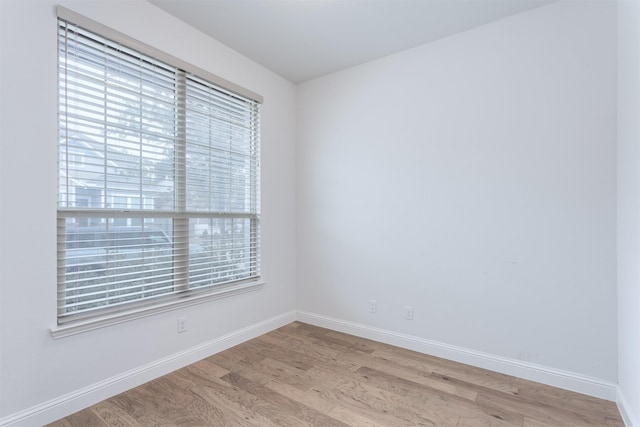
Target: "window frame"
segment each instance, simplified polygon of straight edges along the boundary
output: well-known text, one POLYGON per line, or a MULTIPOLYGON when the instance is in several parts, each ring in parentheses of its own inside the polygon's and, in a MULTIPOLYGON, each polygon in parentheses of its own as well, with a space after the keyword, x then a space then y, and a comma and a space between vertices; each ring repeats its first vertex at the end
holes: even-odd
MULTIPOLYGON (((164 296, 143 302, 133 301, 124 304, 122 309, 115 310, 109 306, 106 310, 98 309, 76 318, 60 312, 61 304, 59 300, 58 305, 57 326, 50 329, 54 339, 146 316, 241 293, 257 289, 264 284, 261 277, 260 256, 260 168, 259 141, 260 137, 259 112, 259 104, 263 101, 261 96, 206 71, 129 37, 112 29, 63 7, 57 6, 58 21, 63 21, 146 56, 156 59, 177 69, 176 82, 182 77, 182 84, 191 76, 212 85, 225 92, 253 102, 256 107, 257 121, 255 148, 255 165, 252 165, 251 173, 255 174, 255 211, 250 214, 250 233, 255 233, 255 255, 257 276, 243 280, 239 280, 192 289, 188 288, 188 279, 174 282, 174 290, 164 296)), ((170 212, 150 212, 141 201, 140 211, 130 210, 125 212, 109 211, 105 208, 95 209, 66 208, 57 206, 58 229, 66 227, 66 218, 75 215, 96 215, 113 218, 125 217, 142 219, 147 213, 159 216, 170 215, 175 227, 189 227, 190 218, 231 218, 248 216, 231 212, 191 212, 187 210, 182 199, 186 198, 186 188, 176 189, 183 186, 187 172, 184 156, 188 142, 183 130, 185 124, 177 124, 175 154, 183 159, 176 159, 177 174, 183 174, 174 176, 174 209, 170 212)), ((67 291, 64 277, 65 261, 64 255, 58 266, 58 290, 67 291)), ((59 231, 57 254, 65 253, 65 237, 61 243, 59 231)), ((174 253, 173 258, 186 256, 174 253)), ((173 276, 182 274, 174 271, 173 276)), ((190 246, 188 241, 182 246, 190 246)), ((178 88, 177 97, 181 96, 178 88)))

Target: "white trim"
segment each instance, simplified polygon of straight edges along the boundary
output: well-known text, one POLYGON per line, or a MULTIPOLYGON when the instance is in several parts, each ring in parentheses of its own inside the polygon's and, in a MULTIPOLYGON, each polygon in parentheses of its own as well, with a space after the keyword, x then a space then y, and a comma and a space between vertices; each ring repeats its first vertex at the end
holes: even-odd
POLYGON ((346 321, 341 320, 303 311, 297 311, 297 320, 314 325, 404 348, 474 366, 517 377, 615 402, 617 386, 615 383, 563 370, 547 367, 448 344, 346 321))
POLYGON ((193 363, 197 361, 288 324, 296 320, 296 313, 291 311, 230 333, 172 355, 166 357, 83 388, 11 415, 0 419, 0 427, 14 427, 44 425, 64 417, 110 397, 193 363))
POLYGON ((467 364, 608 400, 616 401, 622 417, 627 427, 640 427, 630 410, 630 406, 615 383, 597 379, 566 371, 546 367, 421 338, 302 311, 290 311, 212 340, 107 379, 0 419, 0 427, 14 427, 43 425, 64 417, 108 398, 224 350, 288 324, 296 320, 318 326, 362 337, 467 364))
POLYGON ((76 322, 51 328, 50 332, 53 338, 57 339, 74 335, 98 329, 133 320, 193 305, 199 304, 256 290, 264 286, 265 282, 261 280, 256 281, 246 282, 227 287, 223 286, 218 289, 205 294, 195 295, 179 299, 175 299, 162 303, 158 303, 151 306, 141 307, 126 311, 76 322))
POLYGON ((631 412, 632 408, 629 404, 628 400, 624 396, 619 386, 618 386, 617 390, 616 401, 618 409, 624 422, 626 427, 640 427, 640 420, 635 415, 631 412))

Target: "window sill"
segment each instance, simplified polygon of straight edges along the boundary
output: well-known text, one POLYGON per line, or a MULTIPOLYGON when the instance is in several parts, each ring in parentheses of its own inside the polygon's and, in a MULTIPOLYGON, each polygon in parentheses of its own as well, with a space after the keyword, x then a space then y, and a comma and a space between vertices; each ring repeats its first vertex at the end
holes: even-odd
POLYGON ((256 290, 263 287, 264 281, 260 280, 253 282, 245 283, 232 287, 223 289, 202 295, 189 297, 179 300, 170 301, 162 304, 136 309, 129 311, 80 321, 65 325, 53 327, 50 331, 53 338, 58 339, 86 332, 103 328, 141 318, 150 316, 218 299, 256 290))

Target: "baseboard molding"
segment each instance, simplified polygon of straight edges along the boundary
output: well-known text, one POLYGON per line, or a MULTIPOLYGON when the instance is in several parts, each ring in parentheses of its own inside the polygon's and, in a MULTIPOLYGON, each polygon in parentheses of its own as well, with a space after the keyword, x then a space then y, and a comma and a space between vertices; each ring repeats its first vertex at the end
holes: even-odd
POLYGON ((493 355, 430 340, 302 311, 292 311, 249 326, 145 365, 0 419, 0 427, 16 427, 42 425, 52 422, 98 402, 219 352, 283 326, 296 320, 318 326, 424 353, 569 390, 617 402, 620 412, 627 427, 640 427, 629 405, 615 383, 600 380, 569 372, 493 355))
POLYGON ((618 387, 616 399, 616 402, 622 418, 624 422, 626 427, 640 427, 640 422, 637 416, 639 414, 634 414, 631 410, 632 408, 629 403, 629 402, 625 397, 619 387, 618 387))
POLYGON ((560 388, 612 401, 616 401, 617 384, 561 370, 485 353, 413 336, 398 333, 303 311, 297 311, 297 317, 299 321, 404 348, 474 366, 560 388))
POLYGON ((11 415, 0 420, 0 427, 16 427, 42 425, 52 422, 115 395, 219 352, 288 324, 296 320, 296 313, 292 311, 249 326, 145 365, 59 397, 11 415))

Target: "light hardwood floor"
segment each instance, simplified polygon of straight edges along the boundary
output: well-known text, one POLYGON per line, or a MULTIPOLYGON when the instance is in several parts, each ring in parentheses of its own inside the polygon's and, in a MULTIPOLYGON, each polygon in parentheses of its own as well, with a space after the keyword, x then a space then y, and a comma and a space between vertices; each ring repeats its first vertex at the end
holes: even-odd
POLYGON ((49 425, 54 427, 91 426, 372 426, 382 427, 403 426, 523 426, 532 427, 555 426, 625 426, 614 403, 484 370, 297 322, 288 325, 99 403, 49 425))

